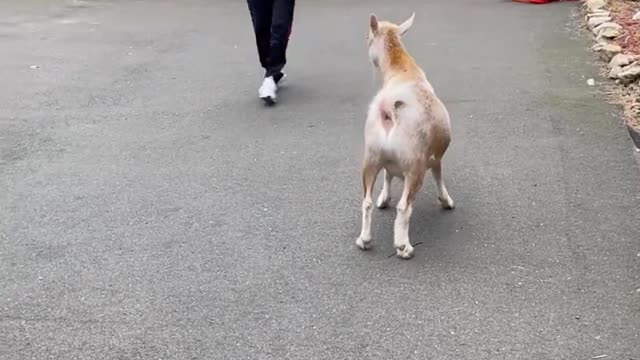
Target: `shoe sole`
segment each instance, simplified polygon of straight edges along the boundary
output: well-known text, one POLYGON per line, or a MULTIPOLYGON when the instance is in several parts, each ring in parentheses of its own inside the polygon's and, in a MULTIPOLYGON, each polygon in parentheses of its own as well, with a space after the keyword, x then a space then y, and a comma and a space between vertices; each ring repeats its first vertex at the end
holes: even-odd
POLYGON ((271 106, 275 105, 276 101, 270 96, 265 96, 267 97, 261 97, 261 98, 265 103, 266 105, 271 106))

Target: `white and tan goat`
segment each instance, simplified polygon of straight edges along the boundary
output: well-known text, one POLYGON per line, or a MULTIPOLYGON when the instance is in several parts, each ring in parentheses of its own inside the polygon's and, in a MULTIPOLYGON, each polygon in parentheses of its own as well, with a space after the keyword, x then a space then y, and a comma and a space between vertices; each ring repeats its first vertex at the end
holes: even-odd
POLYGON ((381 208, 388 206, 390 185, 393 178, 398 177, 404 180, 404 189, 397 205, 397 214, 394 226, 394 245, 397 256, 406 259, 413 257, 414 249, 409 240, 409 225, 413 204, 420 189, 427 170, 431 170, 437 186, 438 198, 442 206, 447 209, 454 209, 454 203, 447 191, 443 179, 441 161, 451 141, 451 133, 449 115, 443 103, 439 100, 424 73, 404 47, 400 38, 413 25, 415 12, 409 19, 400 25, 378 20, 375 15, 371 14, 368 37, 369 56, 374 67, 378 69, 383 79, 383 85, 369 106, 364 133, 365 145, 362 172, 362 180, 364 191, 364 199, 362 205, 362 229, 356 243, 359 248, 366 249, 371 245, 371 215, 373 206, 372 191, 379 172, 384 168, 384 184, 376 205, 381 208))

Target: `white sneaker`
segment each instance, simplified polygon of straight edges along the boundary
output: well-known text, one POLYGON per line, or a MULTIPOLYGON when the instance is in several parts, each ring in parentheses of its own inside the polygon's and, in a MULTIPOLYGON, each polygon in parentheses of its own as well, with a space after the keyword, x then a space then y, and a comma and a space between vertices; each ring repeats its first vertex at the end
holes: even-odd
POLYGON ((277 86, 280 87, 286 83, 287 76, 286 74, 282 72, 282 76, 278 82, 277 81, 277 86))
POLYGON ((259 97, 268 105, 274 105, 276 102, 276 98, 277 86, 273 78, 274 77, 268 77, 264 79, 264 80, 262 85, 259 90, 259 97))

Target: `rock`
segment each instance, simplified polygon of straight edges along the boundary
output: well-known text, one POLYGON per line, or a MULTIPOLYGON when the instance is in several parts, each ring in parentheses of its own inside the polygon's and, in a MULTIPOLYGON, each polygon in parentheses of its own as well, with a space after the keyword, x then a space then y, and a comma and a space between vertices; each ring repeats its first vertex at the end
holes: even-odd
POLYGON ((594 17, 600 17, 604 16, 606 17, 611 15, 611 13, 610 12, 605 10, 600 9, 589 13, 588 15, 587 13, 587 19, 594 17))
POLYGON ((622 48, 618 45, 613 43, 608 43, 610 44, 603 45, 599 45, 599 46, 595 51, 599 52, 601 56, 605 61, 609 61, 614 57, 622 52, 622 48))
POLYGON ((592 29, 599 25, 603 23, 610 22, 612 17, 608 16, 594 16, 587 21, 587 26, 591 29, 592 29))
POLYGON ((632 82, 640 77, 640 62, 635 62, 627 66, 623 67, 621 72, 618 74, 617 78, 623 83, 627 84, 632 82))
POLYGON ((609 68, 620 67, 626 66, 630 64, 635 61, 640 60, 640 56, 638 55, 624 54, 618 54, 613 57, 609 63, 609 68))
POLYGON ((589 13, 585 16, 585 20, 587 21, 592 18, 599 17, 611 17, 611 13, 607 11, 603 10, 597 10, 599 11, 589 13))
POLYGON ((612 14, 608 11, 604 10, 599 10, 597 11, 588 13, 587 16, 587 18, 600 17, 610 17, 611 15, 612 14))
POLYGON ((640 11, 639 11, 631 18, 636 21, 640 21, 640 11))
POLYGON ((587 80, 587 85, 590 86, 594 86, 595 84, 595 80, 592 78, 591 78, 587 80))
POLYGON ((603 38, 607 38, 612 39, 619 37, 623 33, 622 28, 606 28, 601 31, 600 31, 598 36, 603 38))
POLYGON ((622 71, 622 67, 620 66, 616 66, 610 69, 612 70, 609 73, 608 77, 612 79, 618 79, 618 77, 621 71, 622 71))
POLYGON ((595 9, 593 10, 592 10, 587 13, 587 17, 596 16, 603 15, 601 14, 609 15, 610 13, 611 12, 605 9, 595 9))
POLYGON ((602 16, 597 16, 599 17, 591 17, 588 21, 588 26, 591 30, 592 29, 604 23, 612 21, 611 17, 607 16, 606 17, 602 16))
POLYGON ((598 10, 603 8, 607 5, 606 0, 587 0, 586 3, 587 8, 591 11, 598 10))
POLYGON ((599 38, 614 38, 620 36, 622 33, 622 28, 619 24, 612 22, 606 22, 599 25, 593 29, 594 34, 599 38))

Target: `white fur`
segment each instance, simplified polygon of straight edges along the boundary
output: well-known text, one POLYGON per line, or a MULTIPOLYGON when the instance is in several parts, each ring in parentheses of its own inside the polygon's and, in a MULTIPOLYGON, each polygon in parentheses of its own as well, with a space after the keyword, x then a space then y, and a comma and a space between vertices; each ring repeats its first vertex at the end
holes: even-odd
POLYGON ((408 158, 415 144, 410 143, 412 139, 406 135, 411 132, 415 131, 423 117, 423 113, 412 90, 413 84, 403 84, 405 85, 380 90, 371 103, 365 125, 365 132, 369 135, 366 140, 367 151, 374 157, 388 163, 385 167, 392 176, 401 177, 410 165, 402 160, 408 158), (382 128, 379 109, 383 106, 382 102, 392 102, 401 101, 406 104, 397 111, 394 125, 388 133, 382 128))

